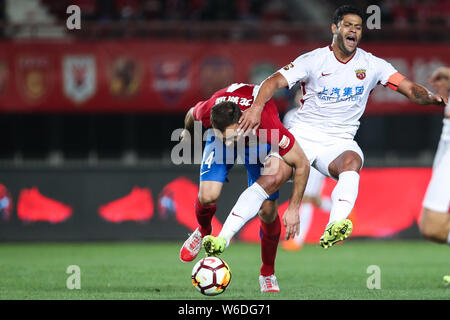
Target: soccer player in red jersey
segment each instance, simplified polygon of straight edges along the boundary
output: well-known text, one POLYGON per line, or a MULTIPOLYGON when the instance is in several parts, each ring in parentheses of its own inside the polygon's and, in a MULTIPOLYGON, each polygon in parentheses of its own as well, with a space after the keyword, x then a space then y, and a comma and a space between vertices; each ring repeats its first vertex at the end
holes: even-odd
MULTIPOLYGON (((200 182, 199 195, 195 205, 196 215, 199 226, 184 243, 180 251, 180 259, 185 262, 192 261, 198 254, 203 238, 211 233, 211 220, 216 210, 216 204, 229 171, 235 162, 240 143, 244 145, 245 153, 240 155, 244 157, 248 175, 248 189, 241 195, 246 201, 238 202, 231 214, 238 229, 258 213, 261 220, 261 250, 262 262, 260 279, 261 291, 266 292, 280 291, 274 272, 274 265, 281 227, 277 211, 278 190, 292 175, 292 167, 295 167, 294 184, 289 210, 298 211, 309 172, 309 164, 301 149, 293 137, 280 121, 277 107, 272 99, 266 102, 266 108, 262 114, 261 125, 256 137, 247 137, 247 142, 238 139, 237 122, 243 111, 251 105, 259 87, 242 83, 231 85, 215 93, 210 99, 200 102, 187 113, 185 120, 185 130, 181 135, 186 136, 188 131, 192 131, 194 121, 200 121, 205 128, 215 128, 215 132, 209 131, 203 154, 200 172, 200 182), (275 148, 284 160, 276 157, 260 157, 275 148), (260 171, 265 166, 263 175, 260 171), (255 210, 249 210, 251 206, 255 210), (245 215, 238 212, 246 212, 245 215)), ((289 233, 299 232, 293 229, 289 233)))

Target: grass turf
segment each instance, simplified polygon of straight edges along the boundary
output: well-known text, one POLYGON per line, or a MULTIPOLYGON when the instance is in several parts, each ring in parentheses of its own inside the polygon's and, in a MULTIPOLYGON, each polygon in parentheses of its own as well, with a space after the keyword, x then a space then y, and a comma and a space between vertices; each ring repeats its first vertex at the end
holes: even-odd
POLYGON ((258 280, 260 261, 259 244, 232 243, 222 257, 231 266, 232 278, 230 286, 224 294, 214 297, 204 297, 194 289, 189 279, 194 263, 181 263, 178 258, 180 243, 64 243, 42 244, 0 244, 0 300, 9 299, 171 299, 187 300, 194 299, 338 299, 450 299, 450 289, 443 286, 442 277, 450 272, 450 251, 448 246, 435 244, 424 241, 385 241, 351 240, 343 244, 326 250, 314 245, 306 245, 300 252, 287 252, 279 248, 276 266, 276 272, 282 292, 274 294, 260 294, 258 280), (66 270, 69 265, 78 265, 81 270, 81 290, 69 290, 66 286, 67 275, 66 270), (371 265, 378 265, 381 271, 381 290, 369 290, 366 286, 368 275, 367 268, 371 265))

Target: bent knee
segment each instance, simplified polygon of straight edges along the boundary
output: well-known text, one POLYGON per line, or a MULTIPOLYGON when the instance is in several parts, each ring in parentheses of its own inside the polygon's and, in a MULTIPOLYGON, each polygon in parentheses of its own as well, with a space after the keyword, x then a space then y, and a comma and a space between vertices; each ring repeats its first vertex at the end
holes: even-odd
POLYGON ((420 228, 420 230, 421 234, 426 238, 431 241, 435 242, 444 243, 446 240, 446 235, 444 231, 433 227, 430 227, 426 225, 425 225, 420 228))
POLYGON ((273 175, 269 175, 268 178, 269 183, 273 188, 277 189, 283 185, 287 180, 285 176, 284 172, 280 171, 273 175))
POLYGON ((431 241, 442 243, 446 242, 448 234, 448 231, 443 229, 444 228, 437 227, 433 225, 428 224, 425 224, 421 225, 420 230, 421 234, 426 238, 431 241))
POLYGON ((331 163, 329 167, 332 171, 336 171, 339 173, 341 173, 345 171, 355 171, 359 173, 360 170, 362 166, 362 160, 360 156, 356 152, 352 151, 346 151, 340 156, 331 163))
POLYGON ((442 243, 446 242, 449 233, 448 222, 448 215, 444 213, 440 213, 431 211, 425 209, 423 213, 422 220, 419 227, 420 233, 426 238, 432 241, 442 243))
POLYGON ((288 175, 284 172, 282 170, 278 170, 276 173, 262 176, 257 180, 258 183, 269 195, 275 192, 289 179, 289 175, 288 175))
POLYGON ((342 171, 354 171, 359 172, 361 168, 362 164, 361 158, 358 156, 356 157, 351 157, 347 159, 343 162, 342 171))
POLYGON ((210 206, 217 202, 219 195, 209 190, 203 190, 199 192, 198 197, 200 203, 204 206, 210 206))

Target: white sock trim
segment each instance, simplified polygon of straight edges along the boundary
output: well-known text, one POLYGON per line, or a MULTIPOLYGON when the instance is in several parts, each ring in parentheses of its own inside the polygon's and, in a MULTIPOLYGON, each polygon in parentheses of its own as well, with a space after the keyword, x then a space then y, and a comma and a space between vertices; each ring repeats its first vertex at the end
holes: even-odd
POLYGON ((360 175, 355 171, 345 171, 340 174, 338 182, 333 191, 331 197, 333 204, 330 212, 330 216, 328 224, 346 219, 350 214, 355 204, 358 193, 360 175))
POLYGON ((261 197, 264 197, 264 200, 268 198, 269 196, 263 188, 256 182, 252 184, 253 185, 248 188, 254 188, 254 190, 258 192, 259 194, 260 192, 261 197))

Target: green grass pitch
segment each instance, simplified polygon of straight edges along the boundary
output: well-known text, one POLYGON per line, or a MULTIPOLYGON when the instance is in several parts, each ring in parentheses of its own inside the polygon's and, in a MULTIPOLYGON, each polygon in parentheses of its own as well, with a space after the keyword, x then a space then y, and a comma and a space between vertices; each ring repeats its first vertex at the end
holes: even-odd
POLYGON ((233 242, 222 256, 232 270, 231 284, 224 294, 214 297, 205 297, 195 290, 191 283, 190 276, 194 263, 180 263, 178 256, 181 243, 157 243, 153 242, 139 243, 63 243, 41 244, 0 244, 0 299, 161 299, 165 300, 230 299, 256 300, 263 299, 450 299, 450 288, 444 286, 442 278, 446 274, 450 274, 450 248, 445 245, 439 245, 423 241, 410 241, 386 240, 380 241, 352 239, 341 245, 325 250, 315 245, 306 245, 300 252, 287 252, 279 248, 276 267, 281 292, 273 294, 260 294, 258 280, 260 261, 260 244, 233 242), (68 290, 66 286, 67 277, 66 268, 71 265, 79 265, 81 272, 81 289, 68 290), (370 265, 377 265, 381 272, 381 289, 368 290, 366 283, 371 274, 366 271, 370 265))

